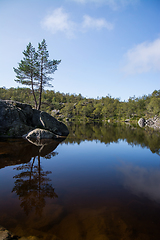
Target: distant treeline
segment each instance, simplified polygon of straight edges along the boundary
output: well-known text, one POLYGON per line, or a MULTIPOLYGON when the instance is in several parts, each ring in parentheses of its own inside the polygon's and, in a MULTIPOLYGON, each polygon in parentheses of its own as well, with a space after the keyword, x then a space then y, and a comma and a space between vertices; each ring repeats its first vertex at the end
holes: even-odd
MULTIPOLYGON (((145 117, 147 118, 155 116, 155 115, 160 116, 160 90, 155 90, 152 94, 143 96, 138 98, 134 97, 130 97, 127 101, 120 101, 120 99, 109 96, 103 97, 99 99, 87 98, 83 97, 80 93, 79 95, 73 94, 68 94, 52 91, 54 90, 43 90, 42 95, 42 105, 41 110, 45 111, 56 117, 58 119, 81 120, 84 121, 94 121, 109 120, 111 121, 115 119, 118 120, 125 120, 127 119, 134 120, 141 117, 145 117)), ((7 89, 4 87, 0 89, 0 99, 10 99, 12 100, 30 104, 34 108, 34 101, 31 89, 27 88, 11 88, 7 89)), ((38 96, 38 92, 35 91, 35 95, 36 93, 38 96)))

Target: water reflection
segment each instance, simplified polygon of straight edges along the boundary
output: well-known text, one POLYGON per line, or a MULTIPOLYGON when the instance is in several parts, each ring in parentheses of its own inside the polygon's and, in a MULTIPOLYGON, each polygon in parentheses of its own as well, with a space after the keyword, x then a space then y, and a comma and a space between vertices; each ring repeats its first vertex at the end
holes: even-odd
POLYGON ((123 172, 123 184, 125 188, 129 190, 134 194, 141 197, 146 197, 150 199, 160 203, 160 169, 158 169, 152 168, 148 169, 130 164, 125 163, 120 167, 118 169, 122 174, 123 172))
POLYGON ((3 142, 3 154, 1 154, 1 159, 3 156, 3 164, 2 162, 0 167, 5 167, 2 164, 9 165, 22 164, 12 169, 20 172, 13 177, 15 180, 14 185, 12 192, 14 192, 18 195, 21 202, 20 206, 21 206, 26 214, 27 216, 35 208, 35 213, 41 216, 43 209, 45 206, 45 198, 47 197, 53 199, 58 197, 54 190, 51 183, 51 179, 47 176, 53 172, 49 171, 44 171, 41 165, 41 157, 48 159, 58 154, 58 153, 54 151, 61 141, 56 140, 44 139, 39 141, 33 140, 10 140, 3 142), (9 159, 12 154, 12 160, 9 159), (6 145, 10 145, 7 148, 6 145))
POLYGON ((160 218, 160 196, 159 192, 160 186, 160 170, 158 167, 159 162, 160 136, 158 132, 146 131, 142 129, 131 126, 120 125, 99 125, 95 124, 85 125, 69 125, 70 135, 58 148, 59 155, 55 150, 60 142, 56 141, 27 142, 26 140, 14 140, 12 139, 0 142, 0 164, 1 170, 0 180, 7 181, 10 176, 10 186, 6 184, 8 188, 5 193, 4 187, 0 186, 1 191, 0 204, 0 223, 15 233, 19 236, 35 236, 39 239, 58 239, 67 240, 84 239, 88 240, 95 239, 128 239, 133 240, 137 239, 145 240, 150 239, 155 240, 159 239, 160 234, 159 230, 160 218), (4 168, 11 165, 18 165, 13 168, 4 168))
POLYGON ((54 151, 57 147, 63 140, 59 140, 43 139, 39 142, 34 141, 30 141, 23 139, 0 139, 0 168, 5 168, 3 167, 19 164, 28 163, 34 157, 39 156, 47 158, 50 158, 58 153, 54 152, 54 151))
POLYGON ((49 171, 43 171, 43 170, 40 164, 40 156, 39 154, 37 158, 38 162, 37 164, 35 163, 36 157, 32 157, 34 158, 27 164, 24 164, 13 169, 19 171, 20 173, 14 176, 15 181, 15 185, 12 191, 12 192, 16 192, 17 196, 18 195, 21 202, 20 206, 24 209, 24 211, 27 215, 34 209, 35 209, 35 213, 39 215, 40 217, 42 214, 43 209, 45 206, 45 198, 48 197, 53 199, 58 196, 57 195, 54 191, 54 189, 51 184, 48 183, 51 181, 47 176, 53 172, 49 171))
POLYGON ((70 137, 65 140, 66 143, 76 143, 80 144, 82 142, 86 140, 99 140, 99 141, 108 145, 113 142, 116 143, 121 139, 121 140, 125 140, 129 145, 134 146, 140 146, 143 148, 148 148, 152 151, 150 152, 160 155, 160 132, 150 128, 144 130, 136 125, 129 125, 117 123, 111 124, 98 124, 94 123, 86 124, 76 124, 70 123, 68 126, 70 134, 69 136, 70 137))

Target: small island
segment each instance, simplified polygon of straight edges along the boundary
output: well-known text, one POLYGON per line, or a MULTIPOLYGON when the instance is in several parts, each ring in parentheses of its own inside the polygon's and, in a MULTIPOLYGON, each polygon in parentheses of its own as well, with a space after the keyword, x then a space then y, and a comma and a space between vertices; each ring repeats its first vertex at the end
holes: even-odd
POLYGON ((69 133, 68 129, 65 124, 57 120, 53 117, 47 113, 39 110, 33 109, 30 105, 21 103, 16 101, 8 100, 0 100, 0 137, 18 137, 35 138, 40 139, 53 138, 66 137, 69 133))

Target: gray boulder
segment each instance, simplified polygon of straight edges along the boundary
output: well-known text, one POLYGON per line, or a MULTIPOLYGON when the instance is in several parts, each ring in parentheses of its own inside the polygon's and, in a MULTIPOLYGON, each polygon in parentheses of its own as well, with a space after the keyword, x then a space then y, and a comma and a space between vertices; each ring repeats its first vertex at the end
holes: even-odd
POLYGON ((15 101, 9 100, 0 100, 0 137, 21 137, 36 128, 41 128, 47 130, 48 130, 54 134, 60 136, 67 136, 69 133, 68 129, 65 124, 64 124, 48 114, 49 113, 42 112, 32 108, 30 105, 21 103, 15 101))
POLYGON ((140 127, 144 127, 145 125, 145 119, 144 118, 140 118, 138 122, 138 124, 140 127))
POLYGON ((49 139, 56 138, 56 135, 53 133, 49 131, 44 129, 37 128, 33 130, 28 133, 28 134, 22 136, 29 139, 39 139, 37 140, 44 139, 49 139))

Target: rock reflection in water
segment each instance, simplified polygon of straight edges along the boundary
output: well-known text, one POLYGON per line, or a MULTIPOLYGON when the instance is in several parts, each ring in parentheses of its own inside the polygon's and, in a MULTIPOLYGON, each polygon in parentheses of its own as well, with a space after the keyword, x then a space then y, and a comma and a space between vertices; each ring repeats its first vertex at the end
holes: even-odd
POLYGON ((31 161, 32 157, 41 156, 41 157, 50 158, 56 154, 58 154, 53 151, 57 148, 58 144, 64 140, 62 139, 55 140, 49 139, 44 139, 39 142, 32 141, 28 141, 25 139, 4 139, 0 139, 0 169, 6 167, 6 166, 10 166, 18 164, 29 163, 27 162, 31 161))

